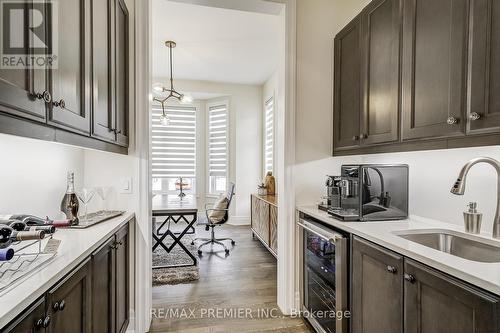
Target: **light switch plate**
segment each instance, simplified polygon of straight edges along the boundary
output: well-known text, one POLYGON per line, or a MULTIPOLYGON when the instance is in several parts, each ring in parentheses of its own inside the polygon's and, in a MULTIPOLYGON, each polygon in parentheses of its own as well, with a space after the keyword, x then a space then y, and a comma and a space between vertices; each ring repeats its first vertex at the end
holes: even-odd
POLYGON ((120 193, 123 194, 132 194, 132 178, 130 177, 124 177, 120 179, 120 193))

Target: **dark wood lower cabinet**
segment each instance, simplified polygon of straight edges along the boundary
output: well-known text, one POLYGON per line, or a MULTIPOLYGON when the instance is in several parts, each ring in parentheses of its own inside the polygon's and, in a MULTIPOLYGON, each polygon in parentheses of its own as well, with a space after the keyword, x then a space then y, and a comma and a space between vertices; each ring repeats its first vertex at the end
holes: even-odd
POLYGON ((376 333, 401 333, 403 328, 403 281, 401 277, 404 262, 402 256, 374 245, 356 237, 353 240, 352 271, 353 277, 352 322, 353 332, 376 333))
POLYGON ((129 240, 128 225, 119 231, 116 235, 116 278, 115 282, 116 288, 116 332, 122 333, 126 331, 129 320, 129 240))
POLYGON ((87 259, 84 263, 79 266, 74 274, 67 277, 47 293, 47 312, 51 319, 47 332, 52 333, 66 332, 77 333, 82 333, 91 332, 91 272, 90 259, 87 259))
POLYGON ((45 298, 41 298, 32 305, 17 319, 8 327, 7 327, 5 331, 1 330, 0 331, 7 333, 38 333, 45 332, 45 328, 50 324, 50 317, 45 315, 45 298))
POLYGON ((461 333, 487 333, 500 332, 500 298, 419 263, 357 237, 354 237, 352 252, 352 333, 442 333, 446 332, 461 333))
POLYGON ((445 332, 462 333, 491 333, 500 331, 499 323, 500 315, 499 299, 477 290, 459 281, 411 260, 405 260, 405 333, 441 333, 445 332))
POLYGON ((115 277, 116 273, 115 264, 115 236, 113 236, 99 249, 95 251, 92 255, 92 332, 115 332, 115 323, 113 319, 115 316, 114 302, 115 296, 115 277))
POLYGON ((13 333, 91 333, 121 333, 126 331, 129 321, 129 310, 130 306, 129 295, 129 266, 129 225, 127 224, 95 251, 76 268, 54 286, 6 327, 0 328, 0 332, 13 333))

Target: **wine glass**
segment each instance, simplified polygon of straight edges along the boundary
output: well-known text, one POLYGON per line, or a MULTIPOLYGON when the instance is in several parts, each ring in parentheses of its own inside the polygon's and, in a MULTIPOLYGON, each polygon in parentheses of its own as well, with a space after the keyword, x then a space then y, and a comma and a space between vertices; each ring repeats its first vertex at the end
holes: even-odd
POLYGON ((78 199, 81 201, 84 206, 84 212, 83 220, 87 220, 88 211, 88 204, 92 199, 96 193, 94 189, 88 188, 82 188, 76 192, 78 199))
POLYGON ((106 202, 106 201, 108 198, 111 191, 111 187, 100 186, 102 187, 97 187, 96 186, 95 191, 100 198, 101 200, 101 210, 99 211, 99 215, 105 215, 107 207, 106 202))

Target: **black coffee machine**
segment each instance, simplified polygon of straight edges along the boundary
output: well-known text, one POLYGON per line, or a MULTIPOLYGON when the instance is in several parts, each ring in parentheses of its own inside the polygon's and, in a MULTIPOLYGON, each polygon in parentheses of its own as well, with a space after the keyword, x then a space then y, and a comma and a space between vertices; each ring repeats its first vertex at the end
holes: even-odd
POLYGON ((340 209, 341 201, 340 203, 341 195, 341 176, 332 176, 328 175, 325 182, 326 190, 326 196, 324 197, 326 201, 318 206, 319 210, 327 211, 330 209, 340 209))

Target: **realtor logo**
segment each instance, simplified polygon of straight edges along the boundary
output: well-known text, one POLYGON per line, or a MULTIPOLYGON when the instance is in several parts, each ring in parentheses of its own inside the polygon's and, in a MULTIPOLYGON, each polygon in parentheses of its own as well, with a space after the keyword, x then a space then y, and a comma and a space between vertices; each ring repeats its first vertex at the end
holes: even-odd
POLYGON ((47 0, 34 0, 29 2, 25 0, 0 0, 0 9, 1 25, 0 42, 1 48, 0 53, 1 57, 0 68, 5 69, 12 69, 35 68, 33 69, 57 68, 57 3, 47 0))

